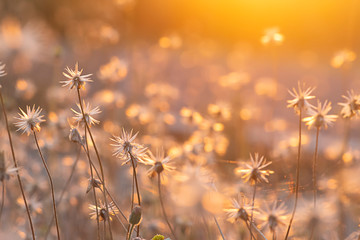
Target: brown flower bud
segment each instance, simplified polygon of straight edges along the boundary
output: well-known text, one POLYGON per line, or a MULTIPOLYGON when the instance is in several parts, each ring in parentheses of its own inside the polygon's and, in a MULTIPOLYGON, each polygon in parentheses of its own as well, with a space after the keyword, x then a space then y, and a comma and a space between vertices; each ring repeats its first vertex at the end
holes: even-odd
POLYGON ((140 224, 140 223, 142 219, 141 207, 139 206, 135 206, 132 211, 129 217, 129 223, 132 225, 136 225, 140 224))

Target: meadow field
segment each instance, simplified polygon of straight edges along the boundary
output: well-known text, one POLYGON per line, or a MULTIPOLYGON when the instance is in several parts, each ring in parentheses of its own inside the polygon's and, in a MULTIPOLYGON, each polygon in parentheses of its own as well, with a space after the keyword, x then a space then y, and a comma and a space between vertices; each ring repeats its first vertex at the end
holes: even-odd
POLYGON ((358 57, 360 48, 360 2, 356 0, 199 0, 195 1, 179 0, 71 0, 52 1, 44 0, 1 0, 0 8, 0 240, 36 239, 93 240, 291 240, 360 240, 360 65, 358 57))

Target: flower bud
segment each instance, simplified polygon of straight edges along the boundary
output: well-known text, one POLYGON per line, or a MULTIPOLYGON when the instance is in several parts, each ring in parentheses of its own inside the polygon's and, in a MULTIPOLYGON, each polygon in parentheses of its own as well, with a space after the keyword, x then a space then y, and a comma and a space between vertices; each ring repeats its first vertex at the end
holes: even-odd
POLYGON ((132 225, 136 225, 140 224, 140 223, 142 219, 141 207, 139 206, 135 206, 132 211, 129 217, 129 223, 132 225))

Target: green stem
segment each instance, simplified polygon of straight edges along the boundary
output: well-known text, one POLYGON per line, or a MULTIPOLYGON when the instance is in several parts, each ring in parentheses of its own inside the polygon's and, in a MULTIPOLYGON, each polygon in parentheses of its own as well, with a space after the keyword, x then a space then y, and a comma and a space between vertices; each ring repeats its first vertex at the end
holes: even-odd
POLYGON ((132 224, 128 235, 128 240, 130 240, 132 232, 134 228, 134 224, 133 226, 132 224))

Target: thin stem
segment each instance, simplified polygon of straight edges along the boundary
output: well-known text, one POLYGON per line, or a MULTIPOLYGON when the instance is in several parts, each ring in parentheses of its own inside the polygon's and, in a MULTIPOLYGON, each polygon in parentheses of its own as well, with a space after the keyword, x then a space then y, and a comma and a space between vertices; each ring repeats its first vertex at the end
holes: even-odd
MULTIPOLYGON (((6 128, 9 140, 11 150, 13 161, 14 167, 17 168, 18 168, 18 164, 15 155, 15 153, 10 132, 6 110, 3 100, 3 98, 1 90, 1 84, 0 87, 0 98, 3 111, 3 113, 6 125, 6 128)), ((36 239, 35 234, 35 232, 31 216, 30 211, 23 187, 21 178, 19 173, 16 174, 18 182, 21 192, 24 203, 26 210, 32 235, 32 239, 34 240, 36 239)))
POLYGON ((40 147, 38 143, 37 136, 35 131, 33 131, 33 134, 35 142, 37 147, 43 164, 48 176, 50 184, 51 190, 52 199, 54 215, 56 226, 57 232, 57 236, 58 240, 60 240, 60 233, 58 219, 57 215, 55 197, 53 183, 52 178, 50 173, 46 162, 41 151, 40 147))
MULTIPOLYGON (((89 162, 91 165, 93 170, 95 170, 95 172, 101 183, 103 186, 103 182, 99 173, 92 161, 88 151, 84 148, 83 148, 85 152, 87 155, 89 162)), ((111 200, 114 204, 121 214, 121 215, 126 221, 126 222, 128 221, 126 217, 114 199, 111 195, 107 188, 105 188, 106 193, 107 193, 111 200)), ((126 228, 120 220, 121 219, 117 218, 125 230, 126 232, 126 228)))
POLYGON ((214 218, 214 220, 222 237, 223 240, 226 240, 224 235, 218 222, 215 216, 213 216, 214 218))
MULTIPOLYGON (((253 213, 255 200, 256 190, 256 182, 255 180, 254 187, 254 188, 252 200, 252 206, 251 213, 250 222, 252 225, 253 221, 253 213)), ((251 240, 253 239, 252 228, 250 228, 250 234, 251 240)))
MULTIPOLYGON (((75 171, 78 161, 80 156, 81 148, 79 148, 76 159, 72 167, 70 175, 66 182, 64 187, 60 195, 56 204, 57 209, 58 208, 62 200, 65 193, 69 186, 75 171)), ((47 228, 44 239, 47 239, 48 235, 50 232, 51 227, 54 221, 54 218, 51 218, 51 220, 47 228)))
POLYGON ((302 126, 301 121, 302 123, 302 110, 300 107, 299 114, 299 127, 298 146, 298 154, 297 158, 296 175, 295 197, 295 201, 293 211, 290 220, 285 238, 285 240, 287 240, 290 232, 291 227, 295 214, 297 206, 299 189, 300 165, 300 160, 301 150, 301 146, 302 138, 301 140, 302 135, 301 134, 302 126))
POLYGON ((250 225, 251 225, 251 229, 254 228, 259 235, 265 240, 267 240, 267 239, 263 233, 257 228, 253 222, 251 222, 250 225))
POLYGON ((1 199, 0 214, 0 218, 1 218, 3 210, 4 205, 5 193, 5 180, 3 180, 2 183, 2 194, 1 199))
POLYGON ((272 236, 272 240, 276 240, 275 230, 274 232, 273 230, 272 236))
MULTIPOLYGON (((173 229, 168 219, 164 206, 161 193, 161 177, 159 172, 158 175, 158 188, 159 198, 163 214, 166 222, 175 240, 177 239, 173 229)), ((216 222, 216 219, 215 220, 216 222)), ((221 233, 221 230, 220 231, 221 233)))
POLYGON ((248 221, 245 221, 246 225, 250 232, 252 237, 255 239, 255 237, 252 232, 248 221))
POLYGON ((317 192, 317 185, 316 172, 316 168, 318 153, 318 141, 320 128, 318 127, 317 126, 316 141, 315 150, 314 154, 313 167, 313 188, 314 204, 314 208, 316 208, 317 192))
MULTIPOLYGON (((97 198, 96 191, 94 186, 92 186, 92 190, 95 203, 96 214, 97 226, 97 236, 99 240, 100 238, 100 229, 99 216, 98 203, 97 198)), ((89 165, 90 171, 91 181, 94 181, 93 173, 93 169, 91 164, 90 161, 90 155, 88 146, 87 141, 87 132, 85 128, 85 141, 82 145, 83 148, 87 156, 89 161, 89 165)), ((104 226, 104 235, 106 231, 106 230, 104 226)), ((92 182, 91 183, 92 185, 92 182)))
MULTIPOLYGON (((128 221, 126 217, 114 199, 111 195, 107 188, 105 188, 106 193, 107 193, 111 200, 119 211, 124 219, 127 221, 128 221)), ((96 174, 99 179, 99 180, 103 186, 103 182, 99 173, 92 161, 90 156, 86 150, 84 148, 85 153, 87 153, 88 158, 91 165, 95 171, 96 174)), ((101 188, 100 190, 102 191, 101 188)))
MULTIPOLYGON (((103 186, 105 190, 105 181, 104 172, 101 159, 93 137, 88 124, 86 120, 85 114, 84 112, 79 88, 77 88, 77 92, 80 108, 82 113, 83 119, 85 126, 86 129, 85 130, 87 129, 91 139, 96 155, 99 163, 101 174, 103 181, 103 186)), ((105 191, 103 191, 105 204, 106 208, 106 211, 109 212, 108 207, 108 205, 105 191)), ((111 240, 113 239, 111 228, 111 224, 109 220, 108 224, 109 226, 110 236, 111 240)))
MULTIPOLYGON (((135 165, 135 161, 133 156, 130 152, 131 163, 132 162, 133 171, 133 175, 135 180, 135 184, 136 188, 138 201, 138 205, 141 206, 140 191, 139 189, 137 175, 135 165)), ((138 224, 137 227, 137 237, 139 237, 140 231, 140 224, 138 224)))

